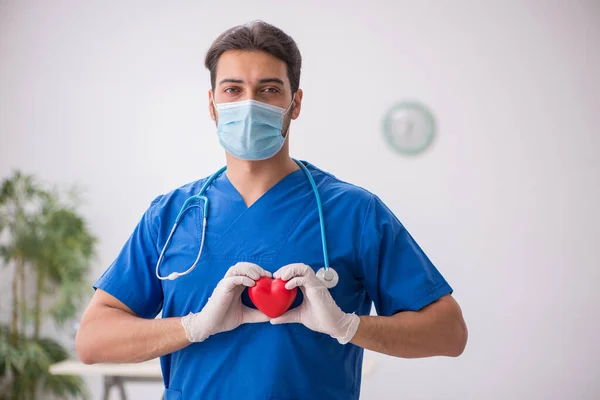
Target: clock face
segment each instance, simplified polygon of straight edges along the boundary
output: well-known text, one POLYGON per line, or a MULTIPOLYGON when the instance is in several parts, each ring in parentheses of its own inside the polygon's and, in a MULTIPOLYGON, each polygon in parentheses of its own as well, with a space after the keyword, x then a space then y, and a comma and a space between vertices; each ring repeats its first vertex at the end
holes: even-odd
POLYGON ((417 103, 408 102, 401 103, 391 108, 385 116, 383 126, 384 136, 388 144, 395 150, 404 154, 416 154, 422 152, 430 145, 433 140, 435 132, 435 122, 432 114, 426 107, 417 103))

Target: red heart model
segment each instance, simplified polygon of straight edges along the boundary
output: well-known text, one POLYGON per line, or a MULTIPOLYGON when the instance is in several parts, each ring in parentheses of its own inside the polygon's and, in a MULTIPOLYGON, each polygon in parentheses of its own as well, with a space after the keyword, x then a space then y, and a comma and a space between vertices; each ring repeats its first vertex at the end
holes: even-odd
POLYGON ((276 318, 284 314, 292 304, 297 294, 297 287, 290 290, 285 288, 286 281, 279 279, 274 279, 266 277, 261 277, 254 286, 248 288, 248 293, 251 300, 258 309, 270 318, 276 318))

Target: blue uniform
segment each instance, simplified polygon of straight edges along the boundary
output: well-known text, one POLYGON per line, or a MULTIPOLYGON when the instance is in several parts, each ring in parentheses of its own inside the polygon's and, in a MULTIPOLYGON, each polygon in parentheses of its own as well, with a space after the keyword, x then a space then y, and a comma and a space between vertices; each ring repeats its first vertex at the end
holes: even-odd
MULTIPOLYGON (((143 318, 154 318, 162 310, 162 318, 185 315, 202 309, 216 285, 231 266, 240 261, 254 262, 272 273, 289 263, 305 263, 317 271, 323 264, 318 211, 310 183, 301 169, 285 177, 248 208, 225 174, 221 174, 208 188, 209 218, 203 254, 196 268, 188 275, 172 281, 159 281, 155 275, 155 266, 173 223, 185 200, 199 191, 205 179, 184 186, 157 198, 153 201, 115 261, 94 285, 116 297, 143 318)), ((300 324, 271 325, 267 322, 243 325, 231 331, 218 334, 161 358, 166 400, 177 399, 286 399, 359 399, 363 350, 352 344, 342 345, 327 335, 311 331, 300 324)), ((340 180, 304 161, 316 184, 321 197, 326 226, 330 264, 339 274, 339 284, 329 291, 339 306, 346 312, 368 315, 373 303, 379 315, 388 316, 407 310, 415 311, 452 292, 450 286, 399 221, 380 199, 363 189, 340 180)), ((188 212, 175 233, 159 270, 162 276, 187 270, 194 262, 198 254, 202 229, 202 209, 194 208, 188 212)), ((245 291, 242 301, 252 307, 245 291)), ((303 300, 300 292, 292 308, 303 300)))

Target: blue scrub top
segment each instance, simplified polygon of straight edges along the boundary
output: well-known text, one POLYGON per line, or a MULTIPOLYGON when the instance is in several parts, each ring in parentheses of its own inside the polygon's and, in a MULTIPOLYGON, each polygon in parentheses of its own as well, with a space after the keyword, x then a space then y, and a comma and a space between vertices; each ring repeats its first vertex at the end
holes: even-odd
MULTIPOLYGON (((289 263, 305 263, 316 271, 323 266, 323 259, 318 212, 312 188, 303 171, 297 170, 285 177, 248 208, 225 174, 217 178, 206 191, 209 202, 209 219, 202 258, 193 272, 174 281, 159 281, 155 275, 155 265, 177 215, 186 199, 199 191, 206 178, 155 198, 116 259, 94 285, 114 296, 143 318, 154 318, 162 311, 163 318, 185 315, 202 309, 216 285, 230 267, 240 261, 253 262, 272 272, 289 263)), ((342 345, 327 335, 311 331, 300 324, 272 325, 268 323, 246 324, 234 330, 216 335, 161 358, 165 389, 165 399, 281 399, 359 399, 363 349, 352 344, 342 345)), ((345 312, 369 315, 373 303, 378 315, 387 316, 406 310, 416 311, 453 291, 449 285, 401 223, 379 198, 364 189, 340 180, 308 163, 304 162, 316 183, 322 200, 331 266, 339 273, 339 284, 329 292, 345 312)), ((187 270, 197 258, 202 232, 202 209, 194 207, 186 214, 171 242, 160 269, 161 276, 187 270)), ((252 307, 245 291, 242 302, 252 307)), ((303 300, 300 292, 292 308, 303 300)))

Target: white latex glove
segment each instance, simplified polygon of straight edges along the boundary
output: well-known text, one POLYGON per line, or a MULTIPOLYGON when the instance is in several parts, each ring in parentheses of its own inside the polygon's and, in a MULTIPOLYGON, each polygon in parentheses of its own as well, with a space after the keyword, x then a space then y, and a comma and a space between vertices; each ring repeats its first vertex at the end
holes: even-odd
POLYGON ((264 276, 269 278, 272 274, 255 264, 244 262, 239 262, 228 270, 225 276, 217 285, 207 303, 200 312, 188 314, 181 319, 189 342, 202 342, 212 335, 232 330, 244 323, 268 322, 269 318, 260 311, 245 306, 241 300, 241 295, 245 287, 255 286, 255 281, 264 276))
POLYGON ((287 282, 285 287, 289 290, 299 286, 304 296, 302 304, 294 309, 290 310, 280 317, 271 320, 271 324, 294 323, 301 323, 311 330, 327 334, 336 339, 342 344, 348 343, 356 333, 360 320, 359 315, 346 313, 341 310, 322 281, 317 277, 312 268, 304 264, 291 264, 283 267, 273 274, 273 278, 279 278, 287 282))

